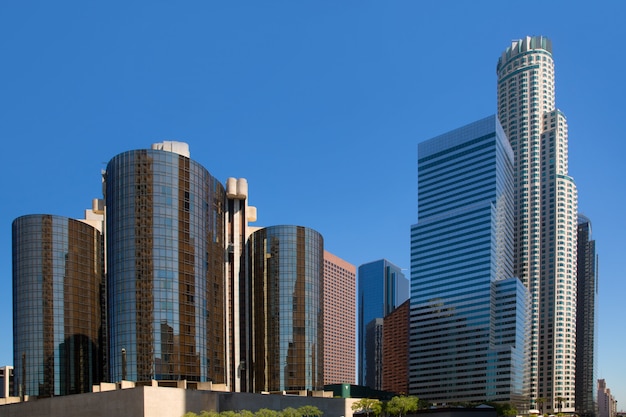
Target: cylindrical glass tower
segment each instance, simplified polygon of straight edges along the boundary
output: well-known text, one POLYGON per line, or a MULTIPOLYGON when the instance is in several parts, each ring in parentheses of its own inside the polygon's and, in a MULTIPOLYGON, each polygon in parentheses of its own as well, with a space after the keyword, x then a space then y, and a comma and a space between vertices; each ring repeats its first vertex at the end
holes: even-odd
POLYGON ((129 151, 115 156, 107 165, 105 198, 106 210, 108 306, 109 316, 109 358, 111 381, 118 381, 124 378, 135 381, 162 380, 179 380, 224 382, 225 370, 224 301, 224 273, 223 210, 225 198, 224 188, 204 167, 185 156, 172 151, 152 149, 129 151))
POLYGON ((249 259, 251 296, 250 317, 250 340, 254 341, 251 350, 252 363, 249 376, 253 392, 265 391, 318 390, 323 388, 323 238, 317 231, 299 226, 274 226, 255 231, 249 238, 249 259))
POLYGON ((27 215, 16 219, 13 223, 13 319, 15 382, 15 395, 44 397, 91 392, 92 385, 100 382, 102 373, 100 354, 102 322, 101 318, 100 299, 103 288, 102 238, 100 232, 91 226, 80 221, 54 215, 27 215))

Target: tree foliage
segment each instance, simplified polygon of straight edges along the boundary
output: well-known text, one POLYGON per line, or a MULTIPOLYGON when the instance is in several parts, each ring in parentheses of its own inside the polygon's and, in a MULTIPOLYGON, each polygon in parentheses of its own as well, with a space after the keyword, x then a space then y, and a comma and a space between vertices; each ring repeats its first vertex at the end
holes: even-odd
POLYGON ((192 412, 185 413, 183 417, 322 417, 323 413, 318 407, 308 405, 297 408, 288 407, 280 411, 273 410, 265 408, 260 409, 254 413, 249 410, 232 411, 230 410, 220 412, 212 411, 203 411, 199 414, 192 412))
POLYGON ((255 417, 279 417, 279 413, 278 411, 265 408, 261 408, 256 412, 254 413, 255 417))
POLYGON ((288 407, 284 409, 283 409, 281 413, 281 417, 302 417, 302 413, 298 410, 292 407, 288 407))
POLYGON ((386 410, 389 415, 402 417, 412 412, 416 411, 419 407, 419 401, 418 397, 412 396, 394 396, 386 405, 386 410))
POLYGON ((358 412, 366 414, 368 417, 371 415, 377 416, 381 414, 383 406, 381 400, 375 399, 363 398, 356 402, 352 406, 352 410, 358 412))
POLYGON ((297 408, 297 412, 303 417, 321 417, 323 413, 318 407, 309 405, 308 405, 297 408))

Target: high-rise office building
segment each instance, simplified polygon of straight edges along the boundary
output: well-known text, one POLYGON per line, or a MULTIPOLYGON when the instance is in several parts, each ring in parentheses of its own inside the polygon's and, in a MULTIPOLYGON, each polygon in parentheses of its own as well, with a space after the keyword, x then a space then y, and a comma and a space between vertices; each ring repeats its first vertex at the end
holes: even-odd
POLYGON ((591 223, 589 219, 580 213, 578 217, 577 258, 577 305, 576 328, 576 381, 575 385, 576 397, 576 411, 579 416, 588 417, 596 417, 598 412, 596 379, 597 365, 597 310, 598 282, 598 258, 596 253, 595 240, 591 240, 591 223))
POLYGON ((28 215, 17 218, 13 223, 13 325, 15 380, 15 395, 45 397, 90 392, 93 385, 101 381, 103 367, 101 362, 102 332, 103 325, 101 307, 104 274, 102 254, 102 239, 100 231, 85 222, 54 215, 28 215))
POLYGON ((574 181, 568 174, 568 131, 565 117, 555 106, 554 64, 551 41, 542 35, 513 41, 500 57, 497 65, 498 87, 498 117, 514 152, 515 258, 514 274, 519 277, 530 291, 532 310, 530 370, 531 374, 530 386, 532 399, 543 398, 545 410, 557 410, 557 398, 561 400, 562 411, 574 412, 575 402, 576 329, 576 262, 577 191, 574 181))
POLYGON ((356 330, 356 267, 344 260, 324 250, 324 381, 324 385, 349 383, 353 385, 356 381, 356 345, 354 341, 356 330))
POLYGON ((107 166, 105 178, 106 231, 109 349, 110 380, 118 381, 124 378, 135 381, 168 380, 211 381, 224 384, 226 376, 224 253, 224 220, 225 189, 206 169, 190 158, 187 145, 179 142, 164 142, 147 149, 124 152, 111 159, 107 166))
POLYGON ((365 380, 365 385, 376 390, 382 390, 383 368, 383 346, 382 342, 383 330, 383 318, 378 317, 371 320, 365 327, 365 367, 366 371, 365 380))
MULTIPOLYGON (((382 259, 358 266, 358 285, 357 289, 358 295, 357 301, 358 315, 357 325, 358 329, 358 379, 360 384, 375 389, 381 389, 380 384, 376 385, 375 381, 382 381, 382 375, 376 375, 376 371, 372 369, 367 369, 368 355, 367 349, 368 343, 366 336, 366 328, 371 321, 377 318, 383 318, 408 299, 409 291, 409 284, 400 267, 393 264, 386 259, 382 259)), ((371 352, 376 357, 381 357, 383 352, 371 352)), ((372 342, 369 346, 382 346, 372 342)), ((371 364, 377 363, 372 357, 371 364)))
POLYGON ((600 379, 597 381, 598 401, 598 417, 615 417, 617 409, 617 402, 612 394, 610 389, 608 388, 604 379, 600 379))
POLYGON ((383 319, 382 338, 382 390, 404 395, 408 394, 409 335, 410 301, 407 300, 383 319))
POLYGON ((529 405, 525 390, 525 350, 527 341, 525 331, 528 321, 528 292, 513 274, 513 156, 511 148, 495 116, 491 116, 421 143, 418 147, 418 223, 411 228, 411 293, 409 373, 409 393, 434 403, 489 401, 513 402, 520 408, 529 405))
POLYGON ((324 272, 323 238, 317 231, 301 226, 273 226, 253 231, 248 240, 250 307, 247 316, 251 352, 249 356, 247 371, 249 392, 268 391, 322 390, 324 382, 324 332, 323 314, 324 272))

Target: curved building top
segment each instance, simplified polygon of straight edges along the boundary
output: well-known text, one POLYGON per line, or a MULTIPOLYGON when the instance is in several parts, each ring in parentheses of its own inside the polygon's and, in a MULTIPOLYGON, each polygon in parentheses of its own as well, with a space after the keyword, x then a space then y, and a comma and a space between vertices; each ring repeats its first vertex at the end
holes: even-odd
POLYGON ((151 148, 155 150, 162 150, 171 152, 190 158, 190 153, 188 144, 184 142, 172 141, 164 141, 159 143, 153 143, 151 148))
POLYGON ((515 58, 522 54, 532 51, 536 52, 539 51, 545 51, 548 55, 552 56, 552 43, 550 39, 544 36, 538 35, 540 36, 527 36, 523 39, 515 40, 512 43, 502 54, 498 61, 497 70, 499 72, 501 68, 508 64, 510 60, 515 58))

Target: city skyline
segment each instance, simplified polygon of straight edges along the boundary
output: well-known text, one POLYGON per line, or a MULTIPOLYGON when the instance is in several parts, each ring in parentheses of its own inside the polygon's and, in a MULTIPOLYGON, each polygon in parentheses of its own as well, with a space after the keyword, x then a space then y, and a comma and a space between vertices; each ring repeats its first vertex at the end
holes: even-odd
MULTIPOLYGON (((618 400, 626 395, 625 367, 620 363, 619 302, 625 288, 619 255, 624 253, 624 219, 614 211, 624 203, 624 188, 619 179, 620 155, 624 154, 624 127, 619 124, 624 87, 617 82, 622 59, 616 51, 624 31, 618 23, 624 15, 624 5, 608 2, 595 9, 548 4, 534 22, 517 15, 515 4, 479 8, 459 3, 454 7, 417 5, 399 2, 383 7, 372 3, 316 6, 281 4, 174 8, 160 4, 153 7, 127 6, 123 15, 98 8, 2 5, 2 45, 11 64, 0 70, 8 81, 1 100, 0 133, 6 144, 2 168, 3 188, 10 198, 1 211, 3 232, 0 245, 1 333, 10 336, 10 223, 19 216, 44 212, 78 219, 93 197, 100 197, 100 171, 105 161, 122 151, 145 148, 148 144, 170 139, 188 142, 194 157, 222 182, 229 176, 246 177, 251 185, 251 203, 259 208, 258 225, 299 224, 321 231, 330 252, 355 265, 384 257, 408 269, 410 224, 415 223, 416 147, 420 141, 495 112, 495 59, 510 40, 530 35, 546 35, 555 46, 557 105, 567 115, 570 137, 570 172, 579 187, 579 210, 591 219, 602 265, 599 278, 599 378, 604 378, 618 400), (451 77, 447 67, 466 65, 464 73, 451 77), (373 190, 396 198, 392 205, 373 190), (207 83, 204 79, 218 79, 221 83, 207 83), (329 210, 350 207, 332 214, 329 210)), ((0 344, 0 364, 11 364, 12 344, 7 337, 0 344)))

